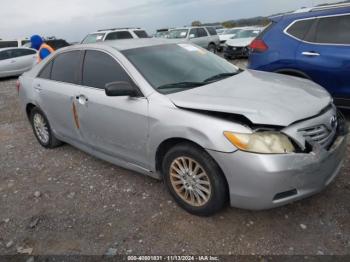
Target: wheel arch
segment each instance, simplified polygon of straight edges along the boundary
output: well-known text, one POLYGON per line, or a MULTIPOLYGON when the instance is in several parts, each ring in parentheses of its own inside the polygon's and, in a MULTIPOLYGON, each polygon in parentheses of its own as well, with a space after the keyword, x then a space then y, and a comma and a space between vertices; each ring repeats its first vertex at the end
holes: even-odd
POLYGON ((38 106, 32 103, 28 103, 26 106, 25 111, 26 109, 26 114, 29 120, 31 112, 35 107, 36 107, 38 106))
POLYGON ((156 151, 155 160, 155 167, 157 172, 162 173, 161 170, 164 156, 170 149, 179 144, 183 143, 187 143, 192 145, 202 150, 206 150, 204 148, 197 143, 191 140, 184 138, 176 137, 172 137, 174 138, 169 138, 161 142, 156 151))
POLYGON ((286 69, 279 69, 274 72, 277 73, 291 76, 300 77, 306 79, 311 80, 311 77, 307 75, 307 74, 300 70, 296 69, 284 68, 286 69))
MULTIPOLYGON (((158 147, 156 151, 155 160, 155 164, 156 171, 160 176, 161 179, 163 179, 163 175, 161 171, 162 166, 164 157, 165 155, 170 149, 179 144, 186 143, 206 152, 205 148, 204 148, 200 145, 197 143, 189 139, 177 137, 172 137, 174 138, 169 138, 163 141, 158 147)), ((220 166, 214 158, 208 154, 213 160, 217 165, 221 172, 225 180, 226 185, 227 189, 229 188, 226 176, 220 166)))

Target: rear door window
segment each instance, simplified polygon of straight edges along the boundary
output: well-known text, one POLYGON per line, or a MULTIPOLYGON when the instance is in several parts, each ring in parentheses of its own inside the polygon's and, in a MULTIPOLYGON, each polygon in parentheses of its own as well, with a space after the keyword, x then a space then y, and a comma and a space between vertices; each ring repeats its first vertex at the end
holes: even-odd
POLYGON ((207 37, 208 35, 208 34, 204 28, 198 28, 198 37, 207 37))
POLYGON ((350 15, 342 15, 344 16, 327 17, 323 18, 319 18, 315 36, 315 42, 323 44, 350 44, 350 15))
POLYGON ((143 30, 134 30, 136 31, 132 31, 140 38, 148 38, 149 37, 147 33, 143 30))
POLYGON ((309 20, 305 20, 297 21, 291 26, 287 29, 287 33, 300 40, 304 40, 315 20, 316 19, 307 19, 309 20))
POLYGON ((214 27, 207 27, 207 29, 211 36, 212 35, 217 35, 217 33, 214 27))
POLYGON ((51 75, 51 79, 57 81, 69 83, 73 83, 74 84, 78 82, 79 71, 81 58, 81 52, 79 51, 69 51, 71 52, 67 52, 60 54, 54 59, 52 69, 51 75))
POLYGON ((3 60, 11 59, 10 58, 10 51, 8 50, 4 51, 0 51, 0 61, 3 60))
POLYGON ((99 51, 90 50, 86 52, 84 61, 83 72, 83 80, 82 82, 84 86, 92 87, 100 89, 105 89, 106 84, 113 82, 124 81, 131 82, 130 78, 122 67, 114 58, 107 54, 99 51))
POLYGON ((113 32, 108 34, 105 40, 110 40, 127 39, 132 39, 133 37, 130 32, 126 31, 120 31, 116 32, 113 32))

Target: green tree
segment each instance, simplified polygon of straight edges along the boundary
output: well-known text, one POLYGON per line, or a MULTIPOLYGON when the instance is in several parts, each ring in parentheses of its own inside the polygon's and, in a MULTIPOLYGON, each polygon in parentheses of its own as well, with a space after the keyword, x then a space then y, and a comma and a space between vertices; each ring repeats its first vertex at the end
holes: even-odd
POLYGON ((230 21, 226 21, 221 24, 226 28, 232 28, 237 26, 235 22, 230 21))
POLYGON ((194 26, 200 26, 203 24, 199 21, 193 21, 191 25, 194 26))

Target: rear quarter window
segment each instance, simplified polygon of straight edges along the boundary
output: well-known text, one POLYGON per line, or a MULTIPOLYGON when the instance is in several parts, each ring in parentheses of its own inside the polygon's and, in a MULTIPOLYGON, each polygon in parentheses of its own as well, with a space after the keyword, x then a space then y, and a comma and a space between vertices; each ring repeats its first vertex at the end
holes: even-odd
POLYGON ((287 30, 286 32, 290 35, 300 40, 304 40, 314 22, 315 22, 315 19, 309 19, 307 20, 303 20, 294 22, 287 30))
POLYGON ((149 37, 147 33, 143 30, 135 30, 134 33, 140 38, 148 38, 149 37))
POLYGON ((39 78, 46 79, 51 79, 51 71, 53 62, 52 61, 50 62, 46 65, 45 66, 41 71, 38 76, 39 78))

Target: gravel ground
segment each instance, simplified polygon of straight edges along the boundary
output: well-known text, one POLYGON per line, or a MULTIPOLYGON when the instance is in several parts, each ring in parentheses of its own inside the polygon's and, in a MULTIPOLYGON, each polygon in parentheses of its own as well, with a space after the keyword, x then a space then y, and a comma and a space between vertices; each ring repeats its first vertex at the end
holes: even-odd
POLYGON ((88 254, 101 255, 107 252, 122 254, 212 254, 220 255, 233 254, 287 255, 292 254, 312 255, 317 254, 350 254, 350 171, 349 160, 345 162, 341 175, 322 193, 305 200, 274 210, 255 212, 229 208, 210 218, 202 218, 191 216, 176 205, 167 192, 162 182, 119 168, 88 155, 68 145, 52 150, 46 150, 39 146, 24 115, 19 109, 19 104, 15 89, 15 79, 0 80, 0 254, 30 253, 43 255, 56 254, 88 254))

